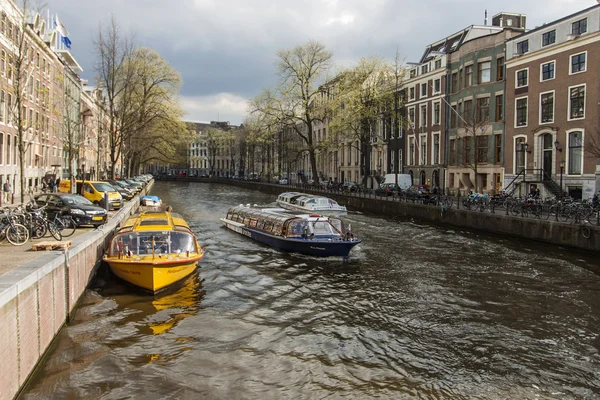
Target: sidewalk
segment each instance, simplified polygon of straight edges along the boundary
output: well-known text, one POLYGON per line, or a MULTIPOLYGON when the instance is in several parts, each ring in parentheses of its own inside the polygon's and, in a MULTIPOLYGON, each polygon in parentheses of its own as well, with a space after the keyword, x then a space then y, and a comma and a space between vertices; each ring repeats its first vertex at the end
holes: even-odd
MULTIPOLYGON (((9 243, 6 239, 0 243, 0 276, 1 276, 17 267, 30 261, 48 252, 49 251, 35 251, 31 250, 34 244, 46 241, 56 241, 53 237, 48 234, 46 237, 39 239, 30 239, 28 242, 21 246, 15 246, 9 243)), ((63 239, 62 241, 71 241, 76 238, 94 230, 92 227, 79 227, 72 236, 63 239)), ((110 211, 109 214, 109 219, 118 211, 110 211)))

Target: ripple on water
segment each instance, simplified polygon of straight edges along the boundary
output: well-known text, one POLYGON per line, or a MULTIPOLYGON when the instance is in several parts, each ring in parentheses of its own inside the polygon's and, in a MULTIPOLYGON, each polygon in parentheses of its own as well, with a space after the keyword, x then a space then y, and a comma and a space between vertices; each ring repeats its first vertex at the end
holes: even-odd
POLYGON ((571 253, 567 250, 461 230, 436 227, 413 221, 393 221, 360 213, 350 213, 347 219, 363 242, 353 250, 348 261, 282 253, 224 229, 219 220, 230 205, 273 202, 273 195, 223 185, 158 182, 153 191, 187 219, 206 252, 196 276, 171 293, 156 297, 140 295, 108 275, 100 277, 85 296, 69 325, 60 333, 56 346, 21 398, 236 398, 253 399, 374 398, 575 399, 600 397, 600 356, 600 279, 593 272, 597 257, 571 253))

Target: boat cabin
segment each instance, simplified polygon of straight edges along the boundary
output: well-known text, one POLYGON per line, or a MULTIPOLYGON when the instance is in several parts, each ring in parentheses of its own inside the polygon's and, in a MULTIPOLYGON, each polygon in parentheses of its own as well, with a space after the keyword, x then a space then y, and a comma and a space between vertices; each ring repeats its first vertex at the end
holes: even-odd
POLYGON ((316 214, 296 216, 245 207, 243 206, 229 208, 226 219, 235 222, 242 224, 248 228, 252 228, 269 233, 276 236, 283 236, 289 238, 308 238, 343 239, 344 226, 340 219, 322 216, 316 214))
POLYGON ((175 213, 165 212, 145 212, 138 216, 128 219, 112 240, 108 253, 109 257, 121 254, 131 256, 173 254, 182 254, 199 253, 197 242, 193 234, 182 217, 175 213))

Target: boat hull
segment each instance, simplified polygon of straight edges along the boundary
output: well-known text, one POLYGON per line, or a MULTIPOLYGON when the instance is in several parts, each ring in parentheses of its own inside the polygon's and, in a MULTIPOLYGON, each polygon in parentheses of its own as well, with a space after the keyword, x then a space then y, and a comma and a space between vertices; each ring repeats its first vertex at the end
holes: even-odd
POLYGON ((242 226, 238 223, 234 223, 223 218, 221 220, 227 228, 262 243, 278 249, 289 252, 294 252, 312 256, 323 257, 338 256, 347 257, 352 248, 361 242, 357 239, 352 241, 340 240, 331 241, 318 239, 288 238, 280 236, 275 236, 259 230, 242 226))
POLYGON ((106 257, 104 260, 109 266, 112 272, 118 277, 136 286, 154 293, 158 292, 179 281, 185 278, 194 272, 201 257, 195 257, 183 260, 146 260, 141 260, 137 261, 124 258, 106 257))

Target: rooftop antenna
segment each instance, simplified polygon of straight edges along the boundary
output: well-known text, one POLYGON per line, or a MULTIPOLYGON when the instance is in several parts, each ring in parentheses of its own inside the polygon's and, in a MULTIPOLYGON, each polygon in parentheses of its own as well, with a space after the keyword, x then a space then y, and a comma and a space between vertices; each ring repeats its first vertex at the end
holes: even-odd
POLYGON ((488 15, 487 10, 486 8, 485 13, 484 25, 487 26, 488 22, 488 15))

